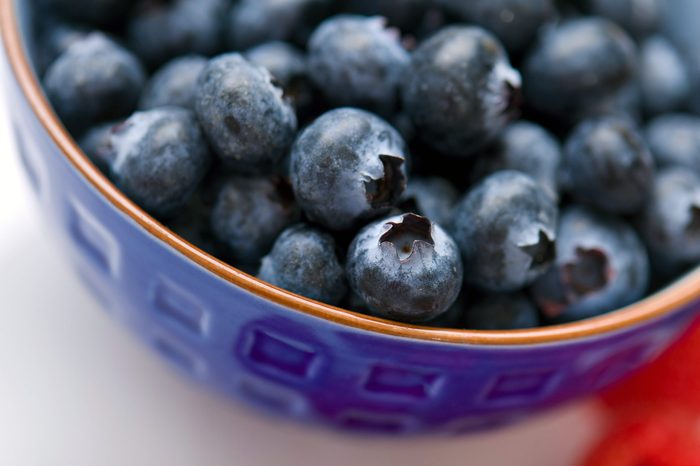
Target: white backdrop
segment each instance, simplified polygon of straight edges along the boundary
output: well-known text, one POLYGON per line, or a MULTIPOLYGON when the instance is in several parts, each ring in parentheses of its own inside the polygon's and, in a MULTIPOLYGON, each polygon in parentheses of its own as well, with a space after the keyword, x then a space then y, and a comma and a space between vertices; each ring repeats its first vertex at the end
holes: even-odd
POLYGON ((391 440, 344 436, 268 418, 203 391, 173 373, 99 309, 96 303, 84 292, 51 240, 53 226, 42 223, 17 159, 8 126, 4 95, 0 97, 0 466, 217 466, 221 465, 360 466, 466 465, 475 466, 575 466, 602 424, 592 402, 579 403, 498 432, 458 438, 391 440))

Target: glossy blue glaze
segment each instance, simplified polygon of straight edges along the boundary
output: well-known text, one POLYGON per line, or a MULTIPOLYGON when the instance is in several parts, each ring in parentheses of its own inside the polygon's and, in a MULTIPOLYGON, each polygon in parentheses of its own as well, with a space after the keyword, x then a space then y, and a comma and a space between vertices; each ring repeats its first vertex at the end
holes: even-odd
POLYGON ((543 345, 493 347, 421 341, 380 334, 344 326, 283 307, 249 293, 207 271, 155 237, 114 207, 69 163, 34 114, 11 72, 4 62, 6 88, 19 151, 47 222, 47 237, 60 243, 88 288, 110 312, 176 368, 205 385, 271 411, 305 421, 361 431, 377 431, 394 434, 472 431, 506 423, 547 407, 600 390, 656 357, 686 329, 694 314, 691 306, 638 326, 602 336, 543 345))

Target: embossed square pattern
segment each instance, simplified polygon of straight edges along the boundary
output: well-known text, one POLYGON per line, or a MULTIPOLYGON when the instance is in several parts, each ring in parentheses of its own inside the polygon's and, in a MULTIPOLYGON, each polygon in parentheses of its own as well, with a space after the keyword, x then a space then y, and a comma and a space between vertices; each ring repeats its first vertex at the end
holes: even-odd
POLYGON ((244 377, 237 383, 237 392, 245 400, 265 409, 274 412, 290 414, 290 415, 301 414, 307 409, 307 404, 301 395, 288 389, 250 377, 244 377))
POLYGON ((379 432, 388 433, 404 433, 411 430, 415 427, 415 421, 409 416, 387 413, 389 414, 358 410, 349 410, 339 416, 338 420, 341 427, 352 430, 379 432))
POLYGON ((160 278, 153 288, 152 305, 156 312, 162 316, 164 320, 177 326, 196 336, 203 336, 205 332, 205 327, 207 319, 207 313, 197 299, 183 288, 166 279, 160 278))
POLYGON ((527 410, 519 411, 510 411, 494 414, 468 416, 452 421, 447 425, 445 431, 453 433, 466 433, 475 431, 492 429, 515 422, 520 419, 523 419, 529 415, 531 411, 527 410))
POLYGON ((43 181, 40 176, 35 162, 32 158, 32 153, 29 148, 28 144, 23 135, 16 125, 13 125, 13 129, 18 152, 20 157, 20 161, 26 173, 32 188, 38 196, 41 196, 43 192, 43 181))
POLYGON ((434 394, 440 381, 440 376, 435 372, 389 366, 385 364, 376 364, 371 369, 363 388, 369 394, 385 395, 391 397, 402 397, 412 399, 425 399, 434 394))
POLYGON ((585 375, 592 385, 596 387, 603 387, 619 379, 631 371, 640 366, 648 359, 652 349, 648 342, 640 342, 617 351, 593 365, 586 371, 585 375))
POLYGON ((244 346, 244 356, 257 370, 298 379, 305 379, 311 377, 314 366, 317 361, 317 354, 309 347, 299 342, 294 342, 279 336, 274 335, 263 330, 254 328, 244 337, 248 340, 244 346))
POLYGON ((496 377, 487 390, 483 399, 484 404, 526 404, 537 401, 547 395, 553 388, 559 374, 558 369, 536 369, 503 374, 496 377))
POLYGON ((153 344, 158 352, 179 369, 195 377, 199 378, 205 375, 206 365, 195 353, 188 349, 183 344, 172 337, 157 332, 153 339, 153 344))
POLYGON ((104 226, 78 201, 74 199, 69 204, 68 224, 69 232, 76 246, 81 249, 85 256, 90 259, 100 272, 116 277, 119 259, 119 251, 116 241, 104 226))

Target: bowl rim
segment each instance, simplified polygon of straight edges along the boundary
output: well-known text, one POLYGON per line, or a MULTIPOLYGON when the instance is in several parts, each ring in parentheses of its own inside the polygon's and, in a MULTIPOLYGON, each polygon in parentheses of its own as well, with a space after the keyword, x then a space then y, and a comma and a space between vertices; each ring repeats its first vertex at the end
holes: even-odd
POLYGON ((16 18, 15 0, 0 0, 0 32, 11 69, 33 111, 48 134, 69 162, 91 186, 101 193, 112 206, 131 219, 160 241, 216 276, 259 297, 270 301, 291 311, 300 312, 342 325, 374 333, 417 340, 491 346, 529 345, 560 342, 598 336, 639 325, 674 312, 700 298, 700 267, 673 284, 636 303, 600 316, 576 322, 525 330, 487 331, 456 329, 439 329, 395 322, 361 314, 312 300, 278 288, 241 271, 208 254, 172 232, 126 197, 96 167, 81 150, 54 113, 29 62, 16 18))

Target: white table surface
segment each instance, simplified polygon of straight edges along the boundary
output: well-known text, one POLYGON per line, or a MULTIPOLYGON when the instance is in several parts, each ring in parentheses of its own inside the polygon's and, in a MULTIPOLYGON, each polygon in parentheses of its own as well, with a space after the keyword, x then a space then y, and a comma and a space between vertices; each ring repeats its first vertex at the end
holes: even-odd
POLYGON ((528 422, 496 432, 455 438, 371 439, 331 433, 265 417, 202 390, 172 372, 99 309, 97 303, 84 291, 51 239, 51 225, 43 224, 18 162, 8 127, 4 96, 0 93, 0 350, 0 466, 216 466, 220 465, 389 466, 397 465, 574 466, 598 434, 602 422, 592 402, 580 402, 540 416, 528 422))

